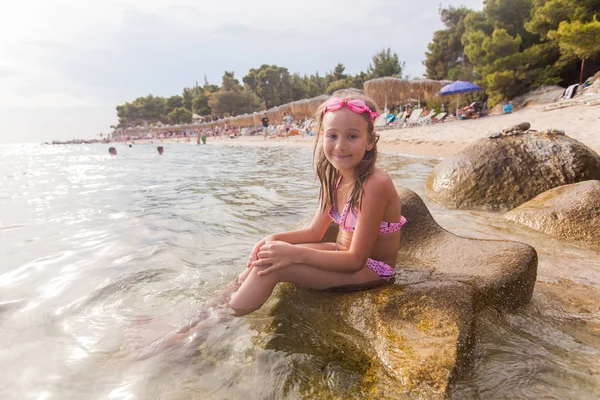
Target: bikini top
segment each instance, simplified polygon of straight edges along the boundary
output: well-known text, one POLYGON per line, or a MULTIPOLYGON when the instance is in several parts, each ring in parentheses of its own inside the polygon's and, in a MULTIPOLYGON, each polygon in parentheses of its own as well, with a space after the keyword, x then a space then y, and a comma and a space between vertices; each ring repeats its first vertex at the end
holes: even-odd
MULTIPOLYGON (((334 222, 341 226, 344 231, 354 231, 358 216, 358 212, 354 207, 350 212, 349 205, 349 201, 345 205, 341 215, 338 212, 335 204, 329 209, 328 214, 334 222)), ((388 222, 382 221, 378 232, 380 235, 393 233, 399 231, 406 222, 405 217, 401 216, 399 222, 388 222)), ((340 180, 337 186, 339 186, 340 180)))

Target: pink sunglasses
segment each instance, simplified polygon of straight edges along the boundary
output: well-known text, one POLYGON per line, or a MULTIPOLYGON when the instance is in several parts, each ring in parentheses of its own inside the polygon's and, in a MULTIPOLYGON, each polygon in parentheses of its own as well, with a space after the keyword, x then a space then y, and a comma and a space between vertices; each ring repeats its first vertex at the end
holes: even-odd
POLYGON ((380 116, 380 114, 371 110, 366 104, 363 100, 357 99, 350 99, 346 98, 342 99, 334 97, 327 101, 326 105, 322 113, 323 115, 328 112, 335 111, 341 109, 345 104, 348 109, 356 113, 360 114, 368 112, 371 120, 373 122, 375 118, 380 116))

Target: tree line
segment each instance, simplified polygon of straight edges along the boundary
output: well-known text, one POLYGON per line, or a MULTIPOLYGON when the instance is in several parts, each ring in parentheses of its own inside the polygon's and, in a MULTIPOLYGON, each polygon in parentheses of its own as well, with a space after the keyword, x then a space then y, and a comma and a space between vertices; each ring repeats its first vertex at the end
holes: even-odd
POLYGON ((474 81, 483 87, 491 105, 513 98, 542 85, 579 83, 585 71, 592 74, 600 69, 600 22, 596 19, 600 11, 600 0, 486 0, 483 10, 479 12, 462 7, 440 8, 440 17, 446 28, 434 33, 433 40, 429 43, 424 62, 427 78, 474 81))
POLYGON ((225 71, 220 86, 208 83, 205 76, 203 85, 196 84, 192 87, 183 88, 181 95, 162 97, 150 95, 136 99, 116 107, 120 127, 135 125, 142 122, 187 123, 192 121, 193 114, 214 119, 258 111, 294 101, 326 94, 330 94, 339 89, 352 88, 362 89, 364 81, 374 78, 388 76, 401 77, 405 64, 400 62, 397 55, 388 48, 380 51, 374 55, 367 71, 354 75, 345 73, 345 66, 339 62, 333 69, 322 76, 318 73, 302 76, 298 73, 290 73, 286 67, 264 64, 257 68, 253 68, 243 77, 241 82, 236 78, 233 71, 225 71))
MULTIPOLYGON (((485 0, 483 11, 476 11, 463 7, 449 7, 438 10, 445 28, 435 32, 425 55, 426 76, 431 79, 466 80, 480 84, 490 105, 505 101, 544 85, 578 83, 585 72, 592 74, 600 69, 600 23, 597 15, 600 11, 600 0, 485 0)), ((281 66, 265 64, 251 70, 239 81, 232 72, 225 71, 220 86, 208 83, 205 77, 204 84, 182 89, 182 94, 169 97, 145 96, 116 107, 120 126, 132 125, 142 121, 172 123, 190 123, 193 114, 213 118, 219 118, 257 111, 293 101, 331 93, 338 89, 351 88, 362 89, 364 82, 369 79, 387 76, 401 77, 404 65, 389 48, 375 54, 367 70, 354 75, 345 73, 345 66, 340 63, 322 76, 318 73, 302 76, 281 66)))

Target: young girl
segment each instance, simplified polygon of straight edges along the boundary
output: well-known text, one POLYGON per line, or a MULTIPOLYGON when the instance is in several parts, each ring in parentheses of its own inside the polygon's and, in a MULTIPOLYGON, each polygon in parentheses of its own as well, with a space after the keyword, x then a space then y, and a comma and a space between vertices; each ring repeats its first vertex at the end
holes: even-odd
POLYGON ((238 278, 239 289, 232 295, 229 305, 236 315, 245 315, 258 309, 268 299, 277 283, 290 282, 302 287, 319 290, 337 288, 358 289, 375 287, 386 284, 394 275, 394 267, 400 243, 400 228, 406 221, 401 215, 399 198, 391 178, 382 170, 376 167, 378 135, 374 131, 374 119, 379 115, 372 99, 348 90, 337 97, 331 98, 319 107, 316 117, 317 131, 314 152, 315 167, 320 184, 319 206, 309 226, 302 229, 270 235, 257 242, 249 257, 247 268, 238 278), (321 243, 322 238, 332 220, 341 226, 335 243, 321 243))

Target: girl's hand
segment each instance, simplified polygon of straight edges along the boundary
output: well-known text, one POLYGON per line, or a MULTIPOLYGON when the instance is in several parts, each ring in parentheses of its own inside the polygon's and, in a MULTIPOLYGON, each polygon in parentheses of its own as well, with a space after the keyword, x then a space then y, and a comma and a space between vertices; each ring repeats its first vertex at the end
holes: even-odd
POLYGON ((257 273, 261 276, 279 269, 285 268, 297 263, 297 253, 299 248, 286 242, 278 241, 268 241, 263 245, 261 246, 257 254, 259 259, 252 263, 252 266, 256 266, 269 267, 257 273))
POLYGON ((248 268, 252 267, 253 262, 257 261, 258 259, 258 255, 257 255, 259 250, 267 241, 271 241, 273 240, 272 235, 269 235, 262 239, 258 242, 254 246, 248 259, 247 266, 248 268))

